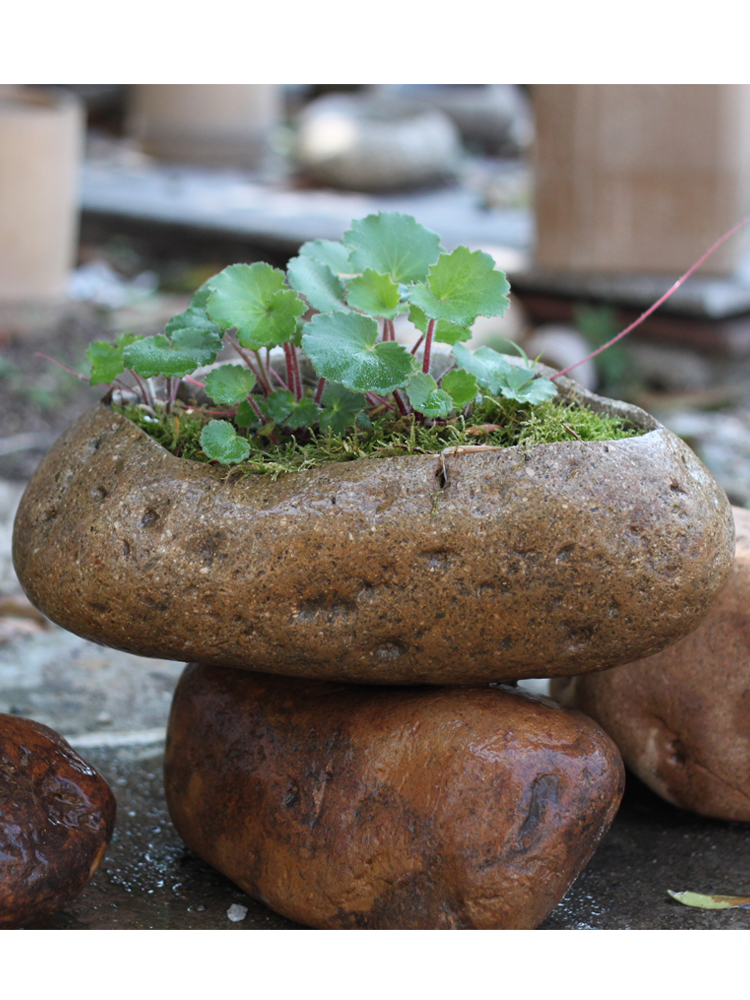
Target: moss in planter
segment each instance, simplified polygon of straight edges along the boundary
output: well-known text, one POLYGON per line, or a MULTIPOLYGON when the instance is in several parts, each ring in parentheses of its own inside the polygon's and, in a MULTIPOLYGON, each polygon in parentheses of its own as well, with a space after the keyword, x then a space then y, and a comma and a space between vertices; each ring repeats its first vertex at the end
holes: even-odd
MULTIPOLYGON (((251 451, 249 459, 234 468, 249 473, 266 473, 275 478, 283 472, 303 471, 325 462, 438 452, 447 447, 464 445, 523 446, 527 449, 539 444, 575 440, 614 440, 636 436, 644 432, 632 424, 618 418, 595 413, 586 407, 553 399, 530 408, 511 400, 485 396, 470 412, 444 421, 425 421, 413 414, 403 417, 389 413, 374 419, 369 427, 354 426, 342 434, 309 430, 293 431, 277 426, 270 433, 245 432, 251 451)), ((200 432, 210 418, 201 408, 182 407, 178 404, 171 414, 131 405, 117 409, 175 455, 191 460, 208 461, 200 447, 200 432)))

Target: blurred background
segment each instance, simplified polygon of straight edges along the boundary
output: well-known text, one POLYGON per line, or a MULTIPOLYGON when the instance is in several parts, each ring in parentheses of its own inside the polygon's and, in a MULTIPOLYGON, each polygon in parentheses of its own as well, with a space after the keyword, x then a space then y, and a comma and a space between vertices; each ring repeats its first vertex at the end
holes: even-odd
MULTIPOLYGON (((40 355, 49 354, 78 373, 86 373, 85 349, 93 338, 111 339, 122 330, 156 334, 202 281, 231 262, 265 260, 281 268, 309 238, 339 239, 351 220, 379 210, 406 211, 442 236, 446 250, 462 244, 491 253, 512 282, 512 307, 501 320, 478 320, 475 341, 507 350, 507 338, 559 369, 578 361, 633 320, 750 208, 750 85, 191 85, 8 85, 0 88, 0 470, 6 521, 14 498, 54 439, 100 392, 40 355)), ((738 506, 750 503, 750 246, 742 231, 725 244, 672 298, 628 338, 573 373, 587 388, 643 405, 693 446, 738 506)))

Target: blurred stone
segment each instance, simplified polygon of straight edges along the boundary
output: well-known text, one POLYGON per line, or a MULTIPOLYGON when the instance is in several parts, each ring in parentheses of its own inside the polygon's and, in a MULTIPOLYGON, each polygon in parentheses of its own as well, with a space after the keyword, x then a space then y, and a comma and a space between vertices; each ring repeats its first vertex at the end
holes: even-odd
POLYGON ((597 674, 551 681, 551 695, 568 706, 578 708, 599 723, 617 744, 627 766, 658 794, 675 805, 710 817, 750 822, 750 512, 733 507, 736 530, 736 554, 730 577, 706 620, 696 631, 654 656, 597 674))
POLYGON ((379 86, 378 91, 422 107, 440 110, 456 124, 466 145, 490 155, 514 156, 527 149, 533 138, 533 120, 528 100, 518 86, 510 84, 403 84, 379 86))
POLYGON ((320 183, 356 191, 389 191, 423 186, 443 182, 455 174, 462 153, 458 130, 448 117, 440 112, 404 102, 366 95, 334 95, 311 102, 299 117, 295 156, 298 163, 312 179, 320 183))

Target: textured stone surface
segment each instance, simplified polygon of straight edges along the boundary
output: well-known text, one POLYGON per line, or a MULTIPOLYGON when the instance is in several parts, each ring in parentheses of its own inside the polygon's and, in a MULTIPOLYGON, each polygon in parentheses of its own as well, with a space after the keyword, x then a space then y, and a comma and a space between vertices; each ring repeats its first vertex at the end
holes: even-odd
POLYGON ((87 412, 48 453, 27 488, 15 523, 14 556, 18 577, 31 600, 52 620, 83 637, 137 654, 334 680, 368 683, 478 683, 508 678, 567 675, 610 667, 655 652, 693 630, 706 615, 730 568, 733 549, 732 515, 725 494, 686 446, 642 411, 577 391, 597 409, 624 414, 648 431, 640 437, 614 442, 569 442, 535 447, 469 450, 326 465, 272 480, 175 458, 131 423, 102 405, 87 412))
POLYGON ((396 688, 343 685, 288 679, 223 668, 190 665, 175 691, 165 758, 165 789, 172 820, 186 845, 252 895, 294 921, 321 928, 529 928, 537 926, 561 899, 612 822, 623 791, 623 767, 612 742, 587 718, 506 688, 396 688))
POLYGON ((693 633, 655 656, 599 674, 552 681, 552 695, 595 718, 616 742, 627 765, 656 792, 674 804, 704 815, 731 820, 750 821, 750 512, 733 507, 737 540, 735 561, 727 583, 705 622, 693 633))
POLYGON ((7 715, 0 715, 0 928, 16 927, 52 914, 77 896, 98 868, 113 831, 116 807, 114 798, 104 779, 72 750, 65 740, 52 730, 36 722, 7 715))

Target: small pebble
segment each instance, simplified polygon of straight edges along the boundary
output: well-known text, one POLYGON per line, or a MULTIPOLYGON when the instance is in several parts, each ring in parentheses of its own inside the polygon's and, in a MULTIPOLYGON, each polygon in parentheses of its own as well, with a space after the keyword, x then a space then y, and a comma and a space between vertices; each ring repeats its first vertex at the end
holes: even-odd
POLYGON ((241 922, 246 916, 248 911, 247 907, 235 903, 230 906, 227 911, 227 916, 230 921, 235 922, 241 922))

